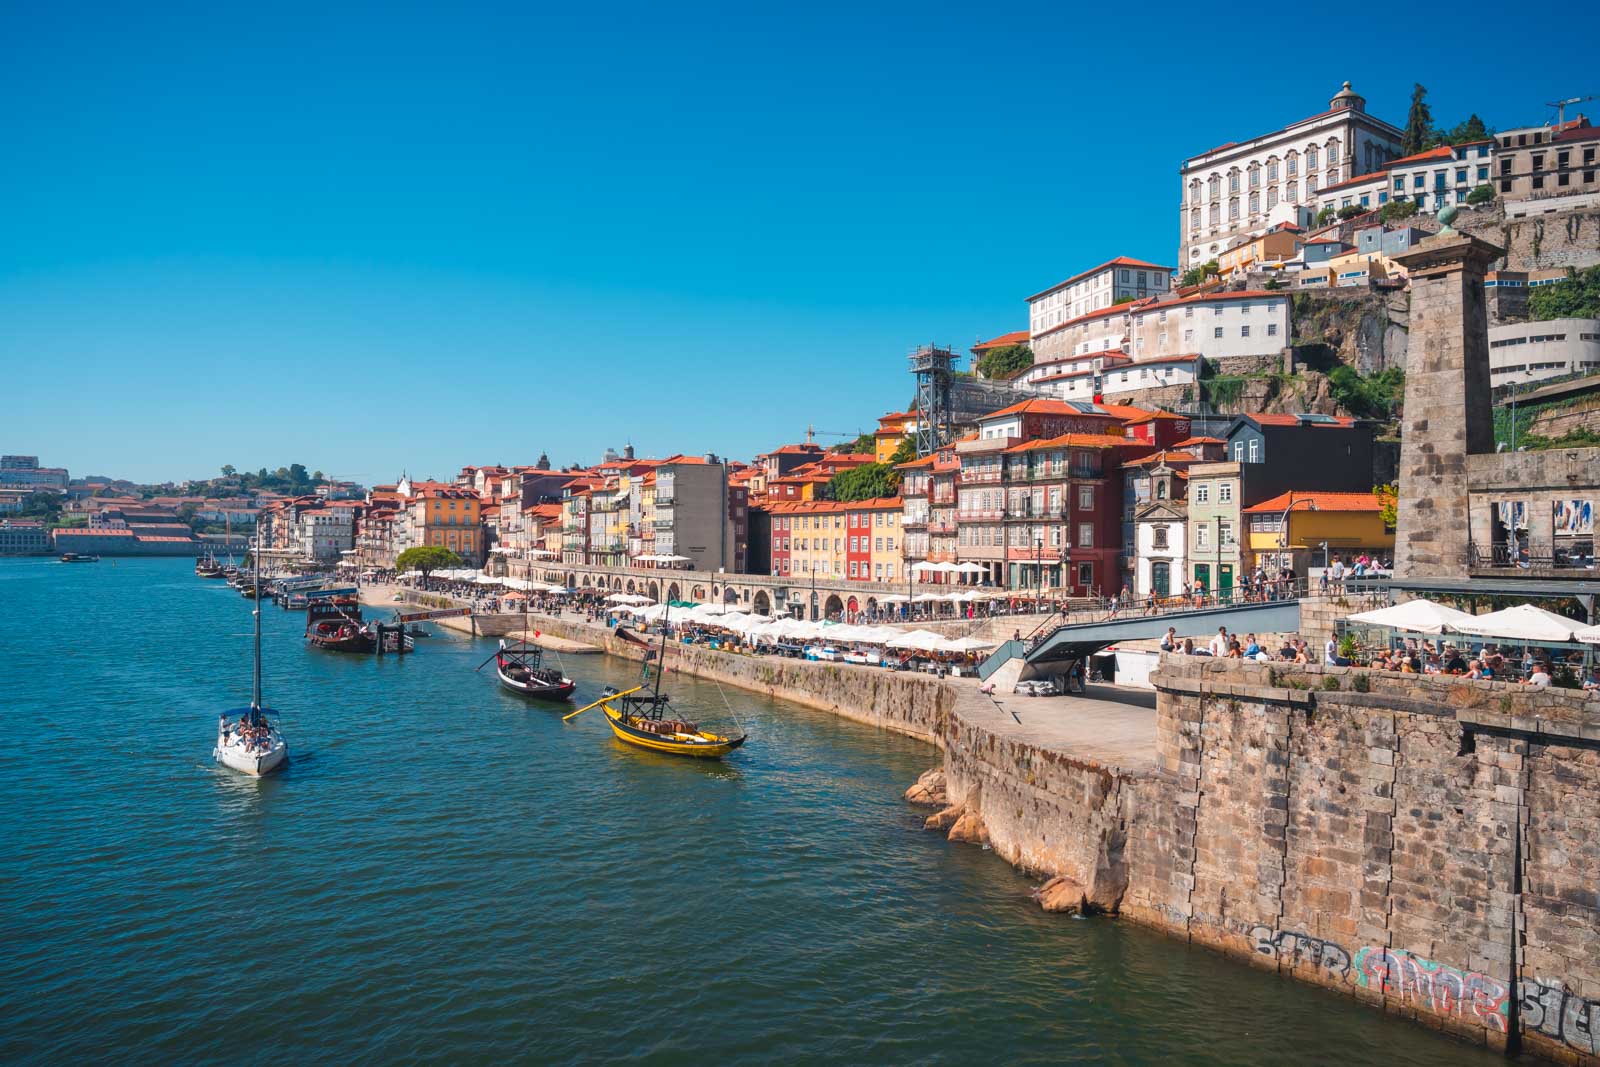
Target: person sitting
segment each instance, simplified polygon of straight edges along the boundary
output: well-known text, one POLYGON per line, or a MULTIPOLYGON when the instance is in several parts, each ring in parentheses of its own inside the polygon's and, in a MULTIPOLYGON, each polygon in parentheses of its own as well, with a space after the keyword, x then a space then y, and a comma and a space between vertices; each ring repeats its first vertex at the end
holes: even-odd
POLYGON ((1593 667, 1583 685, 1584 691, 1591 691, 1600 690, 1600 666, 1593 667))
POLYGON ((1524 684, 1540 689, 1549 687, 1553 681, 1549 671, 1549 664, 1541 659, 1540 661, 1535 662, 1524 684))
POLYGON ((1453 645, 1447 645, 1445 658, 1441 668, 1442 673, 1453 675, 1468 674, 1469 666, 1460 653, 1453 645))
POLYGON ((1246 657, 1254 658, 1261 650, 1255 634, 1252 633, 1247 635, 1246 643, 1243 652, 1246 657))
POLYGON ((1184 638, 1182 648, 1182 654, 1188 656, 1193 656, 1198 654, 1195 648, 1192 638, 1184 638))
POLYGON ((1160 640, 1159 647, 1162 652, 1171 652, 1176 650, 1177 644, 1177 639, 1175 627, 1169 626, 1166 632, 1160 640))
POLYGON ((1234 659, 1241 659, 1244 655, 1239 641, 1235 639, 1230 641, 1227 653, 1225 658, 1234 659))

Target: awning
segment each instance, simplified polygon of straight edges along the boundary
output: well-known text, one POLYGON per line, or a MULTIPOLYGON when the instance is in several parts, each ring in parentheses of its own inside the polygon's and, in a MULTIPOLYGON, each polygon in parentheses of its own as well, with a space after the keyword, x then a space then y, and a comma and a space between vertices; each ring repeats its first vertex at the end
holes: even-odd
POLYGON ((1457 632, 1477 636, 1541 642, 1571 642, 1576 633, 1587 628, 1585 624, 1528 604, 1520 604, 1513 607, 1481 616, 1472 616, 1453 627, 1457 632))
POLYGON ((1414 633, 1439 634, 1452 630, 1456 623, 1473 619, 1470 613, 1422 599, 1417 599, 1379 609, 1350 615, 1347 621, 1366 625, 1383 626, 1414 633))

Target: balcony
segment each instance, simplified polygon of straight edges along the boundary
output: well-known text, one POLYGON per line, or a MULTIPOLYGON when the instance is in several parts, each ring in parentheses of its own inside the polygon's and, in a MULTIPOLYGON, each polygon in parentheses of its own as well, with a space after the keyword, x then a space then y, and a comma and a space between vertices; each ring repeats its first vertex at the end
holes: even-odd
POLYGON ((1004 509, 983 509, 957 512, 956 522, 990 521, 1002 519, 1005 515, 1004 509))
POLYGON ((669 529, 673 527, 674 521, 671 517, 663 518, 657 518, 652 521, 651 526, 657 530, 669 529))
POLYGON ((1548 542, 1472 546, 1471 572, 1489 575, 1511 573, 1526 577, 1541 575, 1564 577, 1593 576, 1600 568, 1591 542, 1552 544, 1548 542))
POLYGON ((675 502, 675 496, 671 493, 662 494, 658 492, 655 497, 655 503, 657 507, 672 506, 675 502))
POLYGON ((1001 472, 997 470, 967 471, 963 470, 958 476, 958 483, 963 485, 984 484, 997 484, 1002 480, 1001 472))

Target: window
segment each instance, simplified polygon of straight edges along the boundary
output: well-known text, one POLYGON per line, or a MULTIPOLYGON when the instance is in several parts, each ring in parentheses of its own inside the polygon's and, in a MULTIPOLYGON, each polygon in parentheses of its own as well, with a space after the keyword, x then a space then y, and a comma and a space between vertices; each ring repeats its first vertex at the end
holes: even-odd
POLYGON ((1197 523, 1195 526, 1195 544, 1197 549, 1207 549, 1210 545, 1210 523, 1197 523))
POLYGON ((1223 548, 1232 547, 1235 543, 1233 523, 1224 521, 1219 523, 1219 533, 1220 543, 1223 548))
POLYGON ((1214 327, 1214 339, 1221 339, 1223 336, 1223 327, 1214 327))
POLYGON ((1277 335, 1278 328, 1277 324, 1268 324, 1267 329, 1267 334, 1269 337, 1277 335))
POLYGON ((1094 507, 1094 486, 1078 486, 1078 506, 1079 510, 1083 510, 1092 511, 1094 507))
POLYGON ((1305 153, 1306 166, 1308 170, 1313 170, 1317 168, 1318 164, 1318 152, 1317 148, 1313 146, 1308 148, 1305 153))
POLYGON ((1260 210, 1260 193, 1252 191, 1249 196, 1249 210, 1251 214, 1257 214, 1260 210))
POLYGON ((1195 502, 1199 504, 1204 504, 1209 503, 1210 497, 1210 487, 1209 483, 1202 483, 1194 487, 1195 502))
POLYGON ((1083 587, 1092 587, 1093 583, 1093 567, 1092 563, 1084 562, 1078 564, 1077 570, 1078 578, 1078 584, 1083 587))
POLYGON ((1077 545, 1080 547, 1092 547, 1094 543, 1093 526, 1091 523, 1078 523, 1078 530, 1077 545))
POLYGON ((1169 527, 1162 525, 1153 526, 1152 533, 1152 547, 1156 549, 1164 550, 1169 548, 1169 527))
POLYGON ((1218 495, 1219 503, 1231 503, 1233 498, 1233 486, 1231 482, 1223 482, 1218 484, 1218 495))
POLYGON ((1248 443, 1248 461, 1252 463, 1256 463, 1260 461, 1259 456, 1259 446, 1260 442, 1256 439, 1250 439, 1248 443))
POLYGON ((1246 338, 1250 336, 1250 325, 1245 325, 1241 327, 1241 337, 1246 338))

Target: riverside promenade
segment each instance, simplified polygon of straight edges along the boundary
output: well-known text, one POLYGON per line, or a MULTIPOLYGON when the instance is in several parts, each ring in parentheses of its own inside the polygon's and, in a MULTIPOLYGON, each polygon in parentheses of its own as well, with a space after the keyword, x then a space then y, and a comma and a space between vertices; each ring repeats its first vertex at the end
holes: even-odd
MULTIPOLYGON (((1512 684, 1333 667, 1165 656, 1153 677, 1156 698, 1094 686, 1091 698, 986 697, 972 680, 737 653, 669 643, 665 668, 751 689, 923 739, 941 749, 941 764, 908 791, 908 801, 936 805, 926 824, 958 841, 980 844, 1044 882, 1040 901, 1052 910, 1104 911, 1392 1012, 1479 1045, 1594 1067, 1600 1063, 1600 846, 1578 812, 1600 810, 1600 697, 1512 684)), ((638 661, 646 650, 572 614, 529 616, 535 628, 638 661)))

